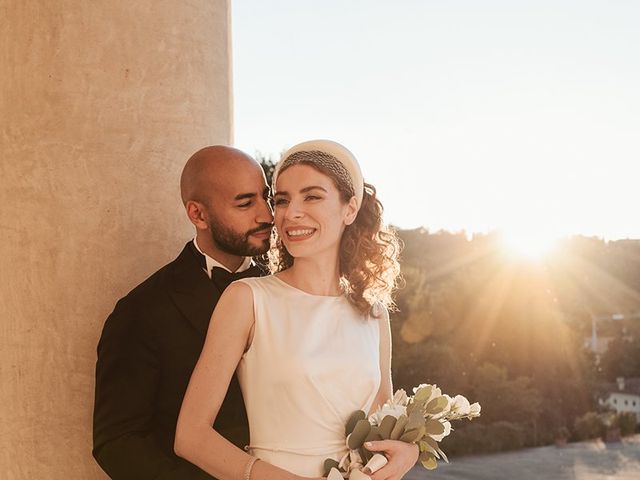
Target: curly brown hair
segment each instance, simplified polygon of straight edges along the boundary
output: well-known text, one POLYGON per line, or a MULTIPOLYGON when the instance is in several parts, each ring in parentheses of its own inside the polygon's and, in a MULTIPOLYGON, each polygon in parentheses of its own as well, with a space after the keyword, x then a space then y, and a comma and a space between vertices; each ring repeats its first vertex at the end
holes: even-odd
MULTIPOLYGON (((383 207, 376 195, 376 188, 372 185, 365 182, 362 203, 354 222, 345 228, 340 245, 339 254, 340 282, 350 301, 363 315, 371 312, 374 304, 378 302, 388 309, 396 309, 391 295, 397 288, 400 278, 400 269, 398 260, 401 244, 396 232, 391 228, 383 224, 383 207)), ((319 162, 313 161, 312 156, 308 156, 293 163, 283 164, 280 173, 292 165, 302 163, 308 165, 331 178, 339 192, 342 201, 347 204, 353 195, 353 186, 333 168, 327 168, 326 156, 319 162)), ((272 235, 272 246, 269 252, 269 267, 272 274, 283 271, 293 266, 294 259, 283 244, 275 228, 272 235)), ((339 162, 336 158, 332 157, 332 161, 339 162)))

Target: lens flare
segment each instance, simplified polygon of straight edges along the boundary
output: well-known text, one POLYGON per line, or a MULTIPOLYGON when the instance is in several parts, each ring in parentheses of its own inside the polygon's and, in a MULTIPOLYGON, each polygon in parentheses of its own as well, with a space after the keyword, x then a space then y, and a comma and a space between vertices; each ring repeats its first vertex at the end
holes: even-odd
POLYGON ((532 260, 540 260, 552 252, 557 245, 558 239, 555 235, 544 232, 536 231, 508 230, 503 230, 501 233, 502 242, 506 251, 512 255, 526 258, 532 260))

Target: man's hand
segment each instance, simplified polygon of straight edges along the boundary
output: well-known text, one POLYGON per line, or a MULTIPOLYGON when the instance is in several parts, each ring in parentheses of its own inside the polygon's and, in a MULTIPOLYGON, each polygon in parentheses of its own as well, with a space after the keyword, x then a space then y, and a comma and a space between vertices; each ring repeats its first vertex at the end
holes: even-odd
POLYGON ((371 475, 370 476, 372 480, 400 480, 416 463, 419 457, 419 448, 417 444, 404 442, 397 440, 382 440, 378 441, 366 442, 364 445, 367 450, 374 452, 381 452, 386 456, 389 461, 385 466, 371 475))

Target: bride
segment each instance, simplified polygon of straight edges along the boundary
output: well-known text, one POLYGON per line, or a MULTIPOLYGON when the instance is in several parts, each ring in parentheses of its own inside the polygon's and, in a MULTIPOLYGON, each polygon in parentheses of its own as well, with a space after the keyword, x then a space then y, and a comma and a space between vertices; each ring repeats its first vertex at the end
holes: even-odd
MULTIPOLYGON (((274 172, 275 232, 270 253, 272 276, 235 281, 225 291, 213 313, 203 351, 193 373, 180 411, 175 440, 175 452, 220 480, 298 479, 322 477, 325 458, 340 459, 346 451, 344 424, 354 410, 374 411, 392 396, 390 368, 391 348, 388 308, 399 269, 397 261, 397 237, 382 226, 382 208, 372 185, 365 184, 355 156, 342 145, 324 139, 298 144, 283 155, 274 172), (236 368, 247 410, 251 440, 246 453, 233 445, 211 428, 236 368)), ((418 457, 417 445, 389 440, 367 444, 368 450, 384 452, 390 463, 371 476, 373 480, 398 480, 414 465, 418 457)))

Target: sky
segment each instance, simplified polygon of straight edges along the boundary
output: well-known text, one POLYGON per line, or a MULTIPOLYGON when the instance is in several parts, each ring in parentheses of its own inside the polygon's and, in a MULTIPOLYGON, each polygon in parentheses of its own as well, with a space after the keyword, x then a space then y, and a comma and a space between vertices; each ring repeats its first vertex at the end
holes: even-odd
POLYGON ((366 181, 375 185, 385 208, 385 221, 402 228, 478 232, 499 229, 526 236, 592 235, 609 239, 640 237, 640 2, 634 0, 582 1, 345 0, 232 0, 232 20, 235 146, 249 153, 275 157, 297 142, 326 137, 346 145, 359 159, 366 181))

